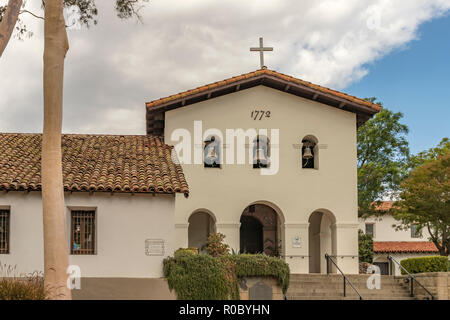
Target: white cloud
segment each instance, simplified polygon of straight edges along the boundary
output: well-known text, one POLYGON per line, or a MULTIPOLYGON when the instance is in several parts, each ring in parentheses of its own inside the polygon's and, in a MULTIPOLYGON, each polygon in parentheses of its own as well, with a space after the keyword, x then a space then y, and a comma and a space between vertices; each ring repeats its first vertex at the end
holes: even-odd
MULTIPOLYGON (((97 1, 100 12, 99 25, 88 30, 69 30, 70 49, 66 61, 64 113, 64 132, 116 133, 145 133, 144 102, 259 68, 258 54, 249 52, 249 47, 258 45, 258 36, 264 36, 265 45, 274 47, 275 51, 266 54, 266 63, 269 68, 310 81, 338 89, 342 89, 368 74, 367 65, 416 39, 418 27, 423 23, 446 13, 450 8, 450 0, 318 0, 314 1, 276 0, 219 1, 207 0, 152 0, 142 11, 144 24, 116 19, 111 2, 97 1)), ((42 62, 43 38, 41 21, 26 16, 27 22, 35 31, 35 37, 24 41, 12 40, 0 62, 0 131, 40 131, 42 127, 42 62)))

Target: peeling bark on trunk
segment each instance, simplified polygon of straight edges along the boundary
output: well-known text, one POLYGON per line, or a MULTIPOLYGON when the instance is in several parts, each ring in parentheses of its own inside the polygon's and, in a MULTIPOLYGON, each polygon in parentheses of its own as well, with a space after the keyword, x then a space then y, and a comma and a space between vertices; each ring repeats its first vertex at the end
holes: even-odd
POLYGON ((63 13, 63 0, 47 0, 45 4, 45 21, 44 76, 44 123, 42 147, 42 192, 44 235, 44 261, 45 285, 50 294, 49 299, 71 299, 71 290, 67 287, 68 245, 66 230, 62 168, 61 134, 62 128, 63 82, 65 56, 68 50, 68 42, 63 13))
POLYGON ((19 15, 20 9, 22 5, 23 0, 9 0, 8 3, 7 9, 0 24, 0 57, 1 57, 8 43, 13 32, 19 15))

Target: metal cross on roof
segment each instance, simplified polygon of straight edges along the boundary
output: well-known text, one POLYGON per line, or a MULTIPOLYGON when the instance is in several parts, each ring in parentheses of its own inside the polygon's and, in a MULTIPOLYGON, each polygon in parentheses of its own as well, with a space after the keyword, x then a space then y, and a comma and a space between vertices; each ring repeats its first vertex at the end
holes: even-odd
POLYGON ((260 55, 260 61, 261 69, 267 68, 266 67, 264 64, 264 51, 273 51, 273 47, 264 47, 263 44, 263 39, 261 36, 259 39, 260 46, 258 47, 256 47, 250 48, 250 51, 259 51, 260 55))

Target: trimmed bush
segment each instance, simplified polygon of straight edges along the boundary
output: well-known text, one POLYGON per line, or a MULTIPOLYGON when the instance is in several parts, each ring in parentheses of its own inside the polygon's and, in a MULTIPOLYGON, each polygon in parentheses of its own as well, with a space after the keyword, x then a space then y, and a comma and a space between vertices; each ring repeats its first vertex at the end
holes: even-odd
POLYGON ((174 254, 175 257, 181 255, 193 255, 198 254, 198 249, 196 248, 180 248, 176 250, 174 254))
POLYGON ((215 300, 240 299, 238 278, 257 276, 270 276, 275 278, 285 294, 288 288, 290 271, 287 263, 278 258, 260 254, 254 255, 249 254, 235 255, 227 255, 216 257, 204 254, 179 254, 174 257, 170 257, 164 260, 164 274, 168 281, 169 288, 177 293, 177 298, 184 300, 215 300))
MULTIPOLYGON (((405 259, 400 262, 401 266, 403 266, 408 272, 413 274, 417 273, 434 272, 446 272, 449 267, 449 262, 448 257, 438 256, 429 256, 427 257, 422 257, 405 259)), ((406 274, 402 269, 402 274, 406 274)))

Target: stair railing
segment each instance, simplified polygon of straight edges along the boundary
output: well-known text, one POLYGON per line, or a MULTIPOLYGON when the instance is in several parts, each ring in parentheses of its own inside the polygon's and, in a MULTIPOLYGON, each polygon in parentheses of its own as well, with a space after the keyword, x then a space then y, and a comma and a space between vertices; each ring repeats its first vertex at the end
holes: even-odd
POLYGON ((413 297, 414 297, 414 282, 416 282, 419 286, 423 288, 428 295, 430 295, 432 300, 434 300, 435 299, 433 295, 430 291, 423 286, 414 276, 410 273, 395 259, 391 256, 389 254, 387 258, 390 262, 390 264, 391 274, 395 274, 392 272, 392 268, 393 262, 397 264, 407 275, 409 279, 410 285, 410 296, 413 297))
POLYGON ((344 273, 338 266, 331 256, 326 253, 325 256, 326 261, 327 265, 327 274, 330 274, 331 272, 331 268, 330 261, 335 266, 338 271, 342 274, 343 278, 343 296, 346 297, 346 285, 347 281, 348 283, 351 287, 357 294, 358 295, 360 300, 363 300, 363 298, 359 292, 356 288, 344 273))

